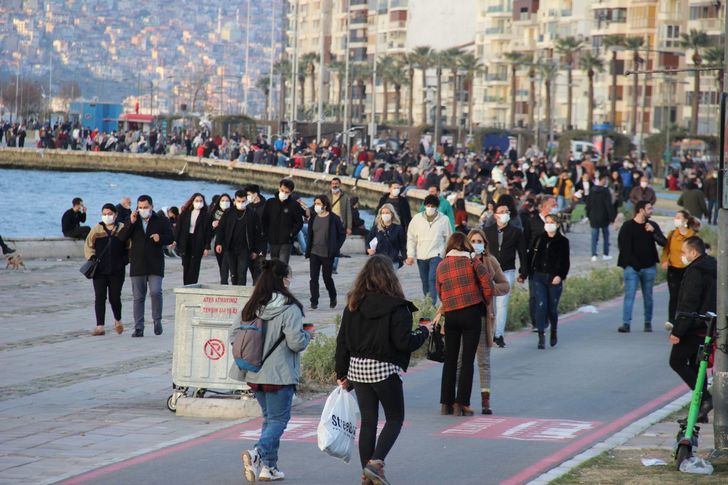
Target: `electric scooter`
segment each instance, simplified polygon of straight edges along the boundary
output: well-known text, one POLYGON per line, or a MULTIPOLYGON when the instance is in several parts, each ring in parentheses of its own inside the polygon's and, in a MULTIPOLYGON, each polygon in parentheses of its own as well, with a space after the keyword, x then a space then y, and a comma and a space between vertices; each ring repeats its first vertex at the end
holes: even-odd
MULTIPOLYGON (((697 424, 702 399, 704 383, 707 378, 707 370, 714 343, 714 337, 713 333, 717 315, 712 312, 708 312, 704 315, 692 315, 696 319, 705 322, 707 326, 707 331, 704 343, 698 354, 698 358, 700 363, 695 387, 692 393, 692 397, 688 415, 686 420, 678 420, 680 428, 677 434, 674 456, 678 471, 682 462, 693 455, 693 450, 698 448, 698 440, 700 428, 697 424)), ((668 330, 671 330, 671 324, 668 330)))

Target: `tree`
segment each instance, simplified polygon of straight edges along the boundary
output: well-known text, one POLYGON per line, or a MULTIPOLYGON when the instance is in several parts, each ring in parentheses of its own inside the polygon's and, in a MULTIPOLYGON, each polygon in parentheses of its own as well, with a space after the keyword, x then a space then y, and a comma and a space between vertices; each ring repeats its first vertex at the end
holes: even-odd
POLYGON ((431 66, 434 52, 430 47, 424 46, 414 48, 413 54, 415 62, 415 66, 422 72, 422 107, 421 124, 424 125, 427 123, 427 113, 426 104, 427 100, 426 71, 431 66))
MULTIPOLYGON (((639 71, 639 64, 644 62, 638 53, 644 44, 644 38, 640 37, 626 37, 623 44, 625 49, 632 51, 632 70, 635 72, 639 71)), ((632 78, 633 83, 632 88, 632 94, 631 98, 632 104, 631 135, 634 137, 637 133, 637 127, 638 95, 638 80, 639 76, 633 73, 632 78)))
POLYGON ((280 94, 279 95, 279 118, 282 118, 285 112, 286 100, 287 95, 286 86, 287 79, 291 72, 291 64, 289 60, 284 58, 276 62, 273 67, 273 74, 278 78, 280 94))
POLYGON ((206 67, 200 67, 193 75, 191 79, 192 92, 191 107, 192 112, 196 112, 198 101, 205 101, 207 98, 207 85, 209 81, 209 75, 210 69, 206 67))
POLYGON ((448 51, 434 51, 431 56, 431 63, 434 64, 436 72, 436 94, 434 120, 434 142, 436 148, 440 143, 441 134, 442 94, 442 76, 443 68, 448 64, 448 51))
POLYGON ((612 77, 610 99, 611 103, 610 110, 610 121, 612 129, 616 129, 616 112, 617 90, 617 51, 624 47, 624 36, 614 34, 605 36, 603 40, 603 45, 606 50, 611 50, 612 53, 610 71, 612 77))
POLYGON ((534 139, 538 145, 538 141, 536 135, 537 129, 535 120, 536 102, 536 73, 537 65, 535 61, 535 51, 531 56, 528 73, 529 79, 529 100, 528 125, 529 129, 533 130, 534 139))
POLYGON ((413 52, 405 55, 404 64, 405 62, 407 68, 408 84, 409 87, 408 92, 408 124, 413 127, 414 123, 413 113, 414 101, 414 74, 418 64, 418 59, 416 54, 413 52))
POLYGON ((312 51, 301 56, 298 69, 298 79, 300 84, 301 106, 305 107, 306 103, 305 96, 305 82, 306 78, 310 78, 310 89, 312 104, 315 102, 316 95, 315 84, 315 66, 319 56, 312 51))
POLYGON ((384 122, 388 122, 389 102, 389 84, 394 80, 392 76, 392 70, 397 61, 393 56, 382 56, 377 62, 377 74, 382 83, 383 89, 383 104, 382 119, 384 122))
POLYGON ((509 124, 512 129, 516 127, 516 105, 517 83, 517 71, 520 66, 530 60, 523 52, 513 52, 506 52, 504 56, 510 63, 511 72, 510 87, 510 120, 509 124))
POLYGON ((269 119, 270 93, 270 76, 264 76, 259 78, 256 82, 256 88, 260 90, 264 94, 265 100, 265 107, 264 112, 263 119, 267 120, 269 119))
POLYGON ((397 58, 396 62, 392 65, 390 70, 391 80, 395 90, 395 119, 399 121, 401 118, 401 90, 403 85, 407 85, 408 81, 405 75, 406 64, 401 58, 397 58))
POLYGON ((484 67, 477 56, 471 53, 464 53, 460 58, 460 68, 465 72, 464 82, 467 83, 468 89, 468 129, 472 131, 473 96, 474 78, 480 75, 484 72, 484 67))
POLYGON ((458 104, 458 79, 459 77, 458 72, 460 68, 460 59, 463 53, 459 48, 449 48, 441 54, 445 57, 442 57, 443 67, 449 69, 452 80, 451 118, 451 126, 457 126, 458 104))
POLYGON ((705 55, 703 57, 703 61, 707 67, 717 67, 716 72, 716 80, 718 84, 718 92, 722 94, 724 83, 724 72, 723 74, 725 47, 722 45, 715 45, 710 47, 705 51, 705 55))
POLYGON ((588 107, 587 130, 592 130, 594 121, 594 79, 596 72, 604 72, 604 63, 601 58, 594 56, 591 52, 587 52, 579 57, 579 67, 586 72, 588 79, 588 107))
POLYGON ((573 100, 573 72, 575 56, 584 46, 584 41, 573 36, 559 37, 556 40, 556 51, 565 58, 565 64, 567 71, 567 109, 566 126, 567 130, 573 129, 572 122, 573 100))
POLYGON ((539 70, 544 83, 546 93, 545 96, 545 103, 546 131, 550 136, 553 132, 552 96, 552 87, 555 80, 558 75, 559 67, 552 59, 547 59, 547 60, 539 64, 539 70))
POLYGON ((366 97, 366 82, 370 81, 372 73, 371 65, 365 62, 357 63, 350 64, 350 77, 355 85, 356 83, 358 90, 358 115, 359 121, 366 122, 364 102, 366 97))
MULTIPOLYGON (((336 73, 337 81, 337 105, 335 110, 336 112, 336 121, 341 122, 342 100, 344 88, 345 72, 346 67, 344 62, 337 60, 332 60, 328 66, 329 71, 336 73)), ((331 89, 332 83, 329 84, 329 89, 331 89)), ((331 100, 333 96, 329 96, 329 100, 331 100)))
POLYGON ((685 49, 693 50, 692 59, 694 67, 694 85, 691 110, 691 123, 690 130, 692 135, 697 135, 698 131, 698 115, 700 96, 700 73, 699 69, 702 63, 702 58, 700 52, 701 49, 710 46, 710 39, 706 32, 693 29, 687 34, 681 34, 681 39, 680 46, 685 49))

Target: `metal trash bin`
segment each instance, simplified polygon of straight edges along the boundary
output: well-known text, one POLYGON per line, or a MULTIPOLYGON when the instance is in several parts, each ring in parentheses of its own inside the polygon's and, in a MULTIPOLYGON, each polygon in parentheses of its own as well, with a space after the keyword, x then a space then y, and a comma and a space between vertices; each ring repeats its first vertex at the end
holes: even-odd
POLYGON ((229 377, 230 368, 234 363, 229 342, 230 331, 234 322, 240 318, 241 311, 252 293, 254 287, 212 284, 195 284, 173 289, 176 296, 175 324, 172 368, 173 392, 167 401, 167 406, 170 411, 175 412, 178 399, 187 395, 191 388, 196 389, 191 397, 203 397, 209 390, 218 393, 223 390, 227 394, 245 396, 249 390, 247 384, 229 377))

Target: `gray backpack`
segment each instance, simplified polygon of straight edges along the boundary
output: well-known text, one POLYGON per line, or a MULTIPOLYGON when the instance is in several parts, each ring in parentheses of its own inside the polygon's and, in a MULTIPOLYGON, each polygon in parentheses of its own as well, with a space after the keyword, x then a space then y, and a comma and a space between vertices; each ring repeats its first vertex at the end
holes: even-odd
POLYGON ((232 342, 232 353, 236 364, 242 371, 259 372, 265 361, 282 342, 286 336, 282 334, 268 352, 263 355, 263 351, 265 339, 265 322, 259 317, 251 322, 243 322, 237 327, 235 335, 232 342))

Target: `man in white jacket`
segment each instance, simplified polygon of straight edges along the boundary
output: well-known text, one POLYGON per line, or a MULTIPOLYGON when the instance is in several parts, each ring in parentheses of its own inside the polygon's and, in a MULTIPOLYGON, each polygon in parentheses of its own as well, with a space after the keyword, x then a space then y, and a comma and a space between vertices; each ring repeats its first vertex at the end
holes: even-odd
POLYGON ((424 200, 425 211, 415 215, 409 225, 407 233, 407 253, 408 257, 405 262, 408 265, 413 265, 416 258, 424 295, 430 294, 433 304, 437 303, 438 296, 435 287, 436 273, 437 267, 444 256, 447 241, 452 233, 452 230, 449 219, 438 211, 440 201, 437 196, 429 195, 424 200))

